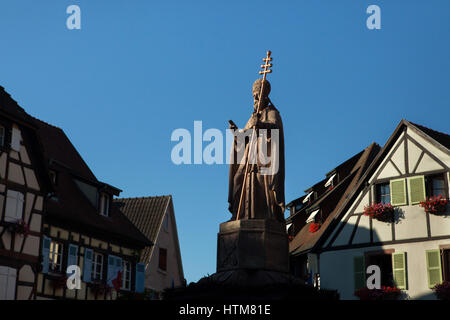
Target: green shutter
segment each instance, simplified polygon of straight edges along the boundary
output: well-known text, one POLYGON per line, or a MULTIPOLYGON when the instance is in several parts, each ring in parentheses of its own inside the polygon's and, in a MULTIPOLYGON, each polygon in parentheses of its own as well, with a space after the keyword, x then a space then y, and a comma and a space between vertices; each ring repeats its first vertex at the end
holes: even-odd
POLYGON ((394 206, 406 205, 407 204, 406 193, 406 183, 404 178, 400 179, 390 180, 391 204, 394 206))
POLYGON ((357 256, 355 257, 354 258, 354 280, 355 290, 357 290, 366 287, 366 278, 365 265, 364 256, 357 256))
POLYGON ((406 253, 400 252, 398 253, 393 253, 392 256, 393 275, 395 286, 400 289, 407 289, 406 257, 406 253))
POLYGON ((417 204, 426 199, 425 183, 425 179, 424 176, 418 176, 409 178, 408 179, 409 195, 410 203, 413 204, 417 204))
POLYGON ((426 262, 427 266, 428 282, 429 288, 433 288, 436 284, 438 284, 442 282, 442 280, 441 259, 440 250, 427 250, 426 253, 426 262))

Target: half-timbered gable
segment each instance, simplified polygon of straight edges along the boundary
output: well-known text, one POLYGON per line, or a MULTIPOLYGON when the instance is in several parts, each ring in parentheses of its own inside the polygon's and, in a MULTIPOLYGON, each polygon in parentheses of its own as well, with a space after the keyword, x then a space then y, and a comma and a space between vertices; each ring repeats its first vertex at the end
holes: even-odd
POLYGON ((37 120, 39 138, 43 148, 44 158, 48 166, 54 192, 48 198, 46 205, 46 215, 43 225, 42 256, 42 269, 38 276, 37 287, 38 299, 116 299, 119 293, 144 292, 145 266, 140 261, 140 251, 152 244, 126 217, 112 201, 113 197, 119 195, 121 190, 97 180, 94 175, 61 129, 37 120), (69 266, 79 266, 82 286, 78 289, 69 289, 66 285, 66 271, 69 266))
POLYGON ((0 87, 0 300, 27 300, 35 298, 36 290, 36 282, 39 266, 39 260, 44 203, 44 199, 49 189, 49 183, 45 176, 46 172, 42 160, 36 135, 36 128, 31 117, 0 87))
POLYGON ((406 121, 402 120, 386 144, 342 207, 338 224, 328 230, 327 235, 317 252, 320 256, 320 270, 321 288, 338 289, 343 299, 353 299, 355 290, 365 286, 366 268, 370 265, 380 266, 382 286, 395 286, 403 290, 412 298, 434 298, 431 288, 443 280, 450 280, 450 232, 449 205, 439 212, 426 212, 420 203, 434 196, 442 196, 445 200, 449 197, 450 136, 406 121), (372 204, 382 205, 386 213, 393 212, 392 218, 384 219, 369 217, 367 207, 372 204), (390 212, 389 204, 394 208, 390 212))
POLYGON ((175 215, 172 196, 164 196, 133 198, 119 198, 114 200, 127 216, 155 245, 146 248, 143 252, 141 260, 146 264, 146 281, 145 286, 153 292, 157 298, 167 288, 183 286, 185 283, 175 215))

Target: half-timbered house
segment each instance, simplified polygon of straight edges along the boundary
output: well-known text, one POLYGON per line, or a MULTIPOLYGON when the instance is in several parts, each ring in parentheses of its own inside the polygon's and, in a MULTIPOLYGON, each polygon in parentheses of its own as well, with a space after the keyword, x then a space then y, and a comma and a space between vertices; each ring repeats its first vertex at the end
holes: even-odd
POLYGON ((36 119, 38 134, 43 149, 44 159, 47 163, 53 190, 46 203, 46 215, 43 223, 42 258, 42 268, 37 280, 37 299, 116 299, 119 293, 144 292, 145 265, 140 262, 140 253, 145 247, 152 246, 152 242, 141 233, 126 217, 112 201, 113 197, 119 195, 121 190, 98 180, 86 164, 65 134, 61 129, 36 119), (81 285, 79 289, 69 289, 65 282, 67 268, 72 265, 79 266, 81 273, 81 285))
POLYGON ((311 253, 315 258, 316 273, 320 275, 320 287, 328 289, 337 289, 343 299, 355 299, 355 290, 366 287, 367 267, 372 265, 379 266, 381 286, 396 286, 412 299, 435 299, 432 288, 444 280, 450 281, 450 231, 449 206, 440 206, 439 211, 425 210, 422 203, 431 197, 440 196, 444 199, 449 198, 450 136, 410 122, 402 120, 377 156, 337 210, 334 221, 324 228, 321 236, 311 253), (384 206, 383 215, 370 216, 368 207, 373 204, 384 206))
POLYGON ((41 238, 41 231, 45 196, 49 190, 50 184, 46 178, 44 164, 36 134, 37 129, 33 120, 11 97, 4 89, 0 86, 0 300, 23 300, 34 299, 36 294, 36 281, 39 268, 39 261, 41 238))
POLYGON ((360 179, 381 148, 375 142, 365 149, 344 162, 326 174, 325 178, 305 191, 305 195, 290 202, 287 207, 290 211, 290 216, 286 219, 288 235, 290 240, 289 245, 291 272, 297 277, 302 279, 306 282, 316 286, 318 285, 319 275, 317 268, 317 262, 316 255, 313 253, 324 231, 334 220, 340 206, 360 179), (312 229, 314 223, 317 229, 312 229))

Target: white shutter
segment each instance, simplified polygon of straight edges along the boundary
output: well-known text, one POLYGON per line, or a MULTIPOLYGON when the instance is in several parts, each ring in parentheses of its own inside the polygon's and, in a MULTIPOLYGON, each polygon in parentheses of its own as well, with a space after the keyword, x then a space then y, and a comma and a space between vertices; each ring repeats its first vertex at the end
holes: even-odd
POLYGON ((17 274, 17 270, 15 269, 4 266, 0 266, 0 300, 14 300, 15 298, 16 278, 17 274))
POLYGON ((2 266, 0 266, 0 301, 2 300, 6 300, 6 296, 8 285, 7 287, 8 277, 8 267, 2 266))
POLYGON ((20 146, 21 134, 19 129, 15 126, 12 129, 11 147, 12 149, 16 151, 20 151, 20 146))
POLYGON ((5 217, 5 221, 8 222, 15 222, 18 218, 18 212, 20 212, 20 219, 21 217, 23 205, 23 194, 20 193, 16 191, 10 190, 8 190, 7 195, 6 204, 5 217), (19 207, 19 202, 21 206, 19 207))
POLYGON ((24 194, 23 194, 19 192, 17 194, 16 218, 17 219, 22 219, 22 215, 24 202, 24 194))
POLYGON ((17 270, 12 268, 8 268, 9 270, 8 275, 8 279, 6 296, 6 300, 15 300, 16 279, 17 274, 17 270))

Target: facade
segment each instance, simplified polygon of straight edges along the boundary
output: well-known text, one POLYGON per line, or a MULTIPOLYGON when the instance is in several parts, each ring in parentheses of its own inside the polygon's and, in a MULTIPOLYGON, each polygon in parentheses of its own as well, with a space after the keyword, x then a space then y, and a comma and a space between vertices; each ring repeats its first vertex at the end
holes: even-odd
POLYGON ((119 205, 121 210, 142 232, 146 236, 154 243, 154 246, 148 247, 144 250, 142 255, 141 260, 146 265, 146 276, 145 287, 149 289, 155 294, 155 298, 160 298, 163 291, 167 288, 185 286, 185 281, 179 243, 172 196, 168 196, 133 198, 121 198, 113 200, 119 205))
POLYGON ((40 264, 39 261, 44 204, 44 200, 49 188, 49 183, 45 176, 45 172, 36 137, 36 128, 31 117, 0 87, 0 300, 11 300, 18 299, 23 300, 36 299, 36 280, 40 264))
POLYGON ((2 143, 0 159, 0 202, 2 206, 0 225, 0 299, 57 299, 104 300, 133 295, 144 291, 145 267, 139 260, 141 251, 152 244, 126 217, 113 202, 112 198, 119 195, 121 190, 97 180, 94 175, 61 129, 29 116, 2 88, 0 92, 0 139, 2 143), (74 275, 79 281, 79 288, 71 289, 67 288, 67 278, 74 275))
POLYGON ((309 254, 314 257, 316 273, 320 276, 320 288, 338 290, 342 299, 357 299, 354 295, 355 290, 366 286, 366 268, 371 265, 379 265, 381 273, 381 285, 394 286, 403 290, 410 299, 435 299, 431 288, 445 280, 450 281, 450 231, 449 206, 444 207, 444 211, 437 214, 424 211, 419 202, 434 196, 449 198, 450 136, 407 121, 402 120, 388 141, 338 210, 335 222, 324 229, 318 243, 309 254), (392 220, 379 221, 364 214, 365 208, 373 203, 390 204, 394 207, 394 215, 392 220))

